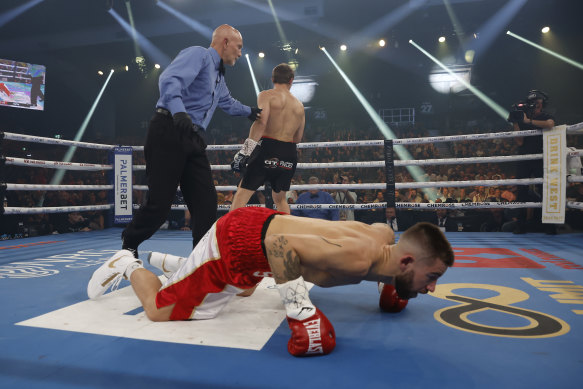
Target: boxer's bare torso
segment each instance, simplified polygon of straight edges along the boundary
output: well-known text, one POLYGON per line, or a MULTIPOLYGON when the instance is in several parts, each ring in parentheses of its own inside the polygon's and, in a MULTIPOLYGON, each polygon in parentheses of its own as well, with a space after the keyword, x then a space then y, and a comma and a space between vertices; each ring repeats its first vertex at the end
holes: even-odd
MULTIPOLYGON (((287 255, 298 255, 303 279, 324 287, 357 283, 363 280, 376 280, 379 274, 385 274, 388 278, 390 248, 394 243, 394 233, 386 224, 375 224, 371 225, 352 221, 329 221, 318 219, 296 217, 284 215, 277 215, 271 221, 265 235, 267 252, 281 250, 285 265, 287 255)), ((289 258, 289 263, 293 262, 293 258, 289 258)))
POLYGON ((265 126, 260 136, 263 136, 286 142, 292 142, 296 143, 300 142, 303 134, 305 119, 303 104, 294 96, 290 92, 288 87, 284 84, 275 84, 273 89, 266 90, 260 93, 258 97, 258 106, 263 109, 262 116, 267 118, 266 122, 259 121, 259 123, 253 125, 251 129, 251 135, 253 135, 253 126, 258 127, 262 124, 265 126))

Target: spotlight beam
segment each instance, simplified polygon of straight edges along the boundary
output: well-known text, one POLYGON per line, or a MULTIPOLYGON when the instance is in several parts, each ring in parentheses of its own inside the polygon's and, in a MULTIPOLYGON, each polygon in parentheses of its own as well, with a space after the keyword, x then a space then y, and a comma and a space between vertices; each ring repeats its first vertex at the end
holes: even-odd
MULTIPOLYGON (((92 116, 115 70, 112 69, 98 95, 76 134, 74 141, 80 141, 82 138, 92 116)), ((57 170, 50 183, 52 185, 58 185, 61 183, 65 173, 64 169, 57 170)), ((75 152, 76 152, 77 146, 70 146, 67 151, 64 157, 63 162, 70 162, 75 152)))
POLYGON ((133 14, 131 8, 131 3, 128 1, 126 1, 126 6, 130 23, 132 36, 134 43, 134 47, 135 57, 142 57, 142 55, 139 47, 137 42, 137 38, 134 20, 133 18, 133 14))
POLYGON ((465 33, 462 26, 453 9, 451 6, 450 0, 443 0, 446 10, 451 21, 455 32, 461 47, 464 47, 464 42, 463 42, 465 34, 465 33))
POLYGON ((212 37, 213 30, 203 24, 200 23, 193 19, 192 19, 176 10, 168 5, 161 1, 157 1, 156 4, 161 8, 177 18, 178 19, 200 34, 205 37, 210 41, 212 37))
POLYGON ((390 13, 383 16, 370 24, 365 28, 361 30, 352 38, 348 41, 349 47, 366 47, 367 43, 376 36, 388 30, 393 26, 397 24, 419 8, 425 4, 428 0, 412 0, 400 6, 390 13))
MULTIPOLYGON (((162 1, 158 0, 155 4, 172 15, 181 21, 202 36, 207 38, 210 42, 212 38, 213 30, 207 26, 183 14, 162 1)), ((263 10, 267 13, 271 13, 265 6, 263 10)), ((243 53, 247 51, 246 49, 243 49, 243 53)))
POLYGON ((452 71, 445 65, 422 48, 412 40, 409 40, 409 43, 415 47, 429 58, 441 68, 453 77, 467 88, 483 102, 505 120, 508 118, 509 112, 502 107, 472 85, 452 71))
POLYGON ((258 96, 259 92, 260 92, 259 89, 258 84, 255 77, 252 66, 250 61, 249 54, 245 54, 246 59, 248 64, 249 69, 252 79, 255 91, 257 96, 258 96))
MULTIPOLYGON (((386 139, 396 139, 395 135, 386 123, 382 120, 378 114, 366 99, 343 71, 337 64, 324 47, 320 48, 328 58, 347 84, 381 132, 386 139)), ((406 168, 417 182, 426 181, 423 170, 417 166, 407 166, 406 168)), ((394 149, 396 153, 401 160, 413 159, 411 155, 403 146, 395 145, 394 149)))
POLYGON ((16 7, 0 15, 0 27, 3 26, 31 8, 43 1, 44 0, 31 0, 26 3, 16 7))
POLYGON ((568 58, 548 49, 526 39, 518 35, 511 32, 512 31, 507 31, 507 35, 509 35, 540 50, 549 54, 571 65, 583 70, 583 66, 582 64, 568 58))
POLYGON ((281 25, 274 6, 273 5, 272 0, 268 0, 269 7, 273 16, 276 26, 277 29, 281 39, 284 45, 288 44, 288 41, 284 31, 281 25))
MULTIPOLYGON (((329 38, 338 39, 338 37, 345 36, 348 34, 348 30, 336 28, 323 22, 318 22, 317 25, 310 20, 306 18, 306 16, 294 11, 284 10, 280 9, 279 16, 281 20, 287 21, 308 30, 328 37, 329 38)), ((233 0, 233 1, 258 10, 267 14, 271 14, 271 10, 267 6, 248 0, 233 0)))
POLYGON ((468 48, 469 49, 475 52, 474 60, 484 54, 493 42, 499 35, 512 19, 520 10, 528 0, 510 0, 483 25, 479 27, 480 36, 480 40, 472 40, 468 48))
MULTIPOLYGON (((279 17, 271 0, 268 0, 269 6, 267 6, 250 1, 246 0, 233 0, 236 2, 258 10, 273 17, 281 41, 283 45, 287 45, 289 42, 281 25, 279 17)), ((284 10, 283 14, 288 16, 284 16, 284 19, 289 18, 290 14, 284 10)), ((289 59, 291 56, 291 52, 287 53, 289 59)))
MULTIPOLYGON (((171 62, 169 57, 154 45, 150 41, 137 31, 133 29, 139 46, 143 49, 146 54, 152 58, 155 62, 159 63, 163 66, 167 66, 171 62)), ((112 9, 108 11, 126 32, 132 36, 133 34, 131 26, 112 8, 112 9)))

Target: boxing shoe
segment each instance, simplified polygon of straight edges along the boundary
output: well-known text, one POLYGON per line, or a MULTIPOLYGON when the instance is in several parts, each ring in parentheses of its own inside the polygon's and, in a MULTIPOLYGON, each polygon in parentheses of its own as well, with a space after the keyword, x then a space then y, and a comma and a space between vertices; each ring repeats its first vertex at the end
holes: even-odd
POLYGON ((139 263, 141 265, 142 262, 134 257, 132 252, 125 250, 120 250, 98 268, 93 274, 87 286, 87 294, 90 299, 95 299, 103 295, 111 286, 111 291, 116 290, 124 275, 128 266, 135 262, 139 263))
POLYGON ((335 332, 333 326, 324 314, 314 306, 310 306, 300 310, 299 314, 306 317, 310 311, 315 313, 302 320, 287 316, 288 324, 292 333, 291 337, 288 342, 288 352, 294 356, 309 356, 330 354, 335 347, 335 332))
POLYGON ((149 264, 159 269, 163 272, 165 276, 169 278, 179 269, 183 262, 186 258, 163 253, 155 252, 151 252, 149 255, 147 260, 149 264))
POLYGON ((380 294, 379 305, 380 309, 386 312, 392 313, 396 313, 400 312, 405 308, 409 301, 405 299, 401 299, 398 295, 394 286, 390 284, 385 284, 379 281, 378 285, 380 294))

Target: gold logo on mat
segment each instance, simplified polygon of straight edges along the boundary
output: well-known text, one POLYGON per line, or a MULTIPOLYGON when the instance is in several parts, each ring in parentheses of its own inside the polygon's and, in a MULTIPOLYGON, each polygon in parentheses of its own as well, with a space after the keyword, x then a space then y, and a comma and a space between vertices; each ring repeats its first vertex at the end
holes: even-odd
POLYGON ((450 327, 464 331, 493 336, 519 338, 543 338, 564 335, 570 331, 570 326, 562 320, 553 316, 540 312, 512 306, 512 304, 527 300, 530 296, 521 290, 497 285, 460 283, 438 285, 432 296, 460 304, 438 310, 433 314, 436 320, 450 327), (514 326, 492 325, 493 319, 499 318, 487 315, 493 311, 500 315, 512 315, 526 320, 528 324, 520 326, 514 326), (494 296, 482 299, 464 296, 453 292, 462 289, 478 289, 498 293, 494 296))

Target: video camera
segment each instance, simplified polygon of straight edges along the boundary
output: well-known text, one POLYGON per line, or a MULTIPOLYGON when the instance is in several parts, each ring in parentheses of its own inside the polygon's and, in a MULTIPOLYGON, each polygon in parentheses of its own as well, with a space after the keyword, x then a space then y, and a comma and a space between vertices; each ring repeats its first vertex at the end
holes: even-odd
POLYGON ((547 94, 541 91, 537 90, 531 90, 528 94, 526 102, 525 101, 521 101, 513 105, 512 106, 512 111, 509 113, 508 122, 513 123, 517 123, 522 122, 524 118, 525 113, 527 117, 531 117, 536 107, 537 100, 541 99, 544 107, 548 99, 547 94))
POLYGON ((526 114, 529 118, 536 107, 536 100, 525 102, 522 101, 512 105, 512 111, 509 113, 508 122, 513 123, 518 123, 524 121, 524 114, 526 114))

